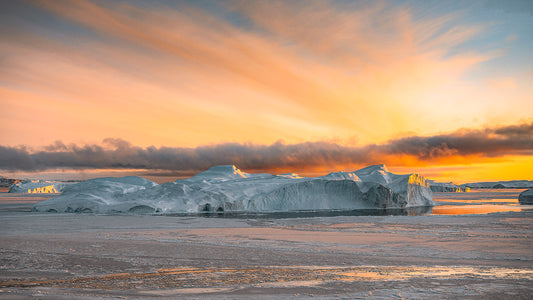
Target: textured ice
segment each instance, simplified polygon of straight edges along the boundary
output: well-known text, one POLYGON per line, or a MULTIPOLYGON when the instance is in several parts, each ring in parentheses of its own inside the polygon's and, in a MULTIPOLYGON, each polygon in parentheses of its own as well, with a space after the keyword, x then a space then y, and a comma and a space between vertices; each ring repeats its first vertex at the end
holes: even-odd
MULTIPOLYGON (((150 181, 140 177, 131 176, 117 178, 111 177, 97 178, 66 186, 61 194, 43 202, 37 204, 33 207, 40 207, 47 211, 68 212, 113 212, 116 205, 120 207, 117 211, 122 211, 123 208, 130 205, 129 196, 147 188, 158 186, 155 182, 150 181)), ((42 211, 43 209, 37 209, 34 210, 42 211)))
POLYGON ((63 188, 72 183, 44 180, 25 180, 14 184, 10 185, 9 193, 58 193, 62 192, 63 188))
POLYGON ((382 165, 372 166, 353 172, 338 172, 315 178, 301 177, 296 174, 273 175, 269 174, 251 174, 243 172, 233 165, 213 167, 188 179, 180 179, 170 183, 158 184, 139 177, 101 178, 86 181, 67 187, 61 195, 37 204, 33 207, 34 211, 79 212, 110 213, 114 212, 137 213, 186 213, 206 211, 237 211, 258 212, 273 211, 375 209, 380 208, 390 209, 434 205, 429 185, 423 177, 417 174, 401 175, 392 174, 382 165))

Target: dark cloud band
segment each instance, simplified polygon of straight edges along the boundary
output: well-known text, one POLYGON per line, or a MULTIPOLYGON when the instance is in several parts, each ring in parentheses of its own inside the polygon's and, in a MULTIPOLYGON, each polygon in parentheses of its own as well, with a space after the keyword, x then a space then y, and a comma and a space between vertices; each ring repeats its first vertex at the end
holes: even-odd
POLYGON ((120 139, 105 139, 102 145, 66 145, 59 141, 46 147, 41 151, 32 151, 24 147, 12 147, 0 146, 0 169, 34 171, 58 168, 91 169, 105 169, 114 168, 171 170, 176 171, 204 170, 214 165, 235 164, 246 170, 297 169, 329 166, 334 165, 387 163, 392 161, 397 165, 402 165, 401 160, 393 160, 398 156, 410 156, 421 162, 430 162, 449 157, 475 155, 485 157, 498 157, 508 155, 533 155, 533 122, 524 124, 476 130, 463 129, 452 133, 427 137, 413 136, 392 140, 384 144, 355 147, 344 146, 329 142, 310 142, 295 144, 286 144, 279 142, 269 145, 228 143, 190 148, 168 147, 138 147, 120 139))

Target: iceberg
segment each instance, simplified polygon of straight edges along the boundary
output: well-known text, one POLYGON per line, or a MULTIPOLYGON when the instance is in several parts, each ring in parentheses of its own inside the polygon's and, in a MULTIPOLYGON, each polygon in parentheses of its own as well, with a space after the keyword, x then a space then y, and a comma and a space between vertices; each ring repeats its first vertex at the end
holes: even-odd
MULTIPOLYGON (((136 193, 149 187, 157 186, 156 183, 140 177, 131 176, 125 177, 111 177, 97 178, 66 186, 61 194, 43 202, 36 204, 32 209, 38 211, 63 212, 114 212, 114 207, 120 203, 129 205, 128 197, 136 193)), ((122 208, 125 205, 118 205, 122 208)), ((120 209, 115 212, 121 212, 120 209)))
POLYGON ((466 186, 458 185, 457 185, 452 182, 438 182, 431 180, 426 180, 428 181, 430 185, 430 189, 434 192, 469 192, 470 188, 466 186))
POLYGON ((529 204, 533 204, 533 189, 529 189, 519 194, 519 198, 518 199, 520 204, 529 205, 529 204))
POLYGON ((1 176, 0 177, 0 187, 3 188, 8 188, 12 185, 21 181, 22 180, 8 178, 1 176))
POLYGON ((47 180, 24 180, 19 182, 18 182, 11 185, 8 192, 11 193, 61 193, 64 188, 68 185, 73 183, 53 181, 47 180))
POLYGON ((393 209, 426 206, 433 206, 432 194, 428 182, 419 174, 398 175, 389 172, 384 165, 371 166, 354 172, 336 172, 320 177, 302 177, 296 174, 273 175, 264 173, 258 174, 245 173, 232 165, 213 167, 188 179, 179 179, 173 182, 160 184, 135 176, 116 178, 107 177, 89 180, 66 187, 60 195, 32 206, 33 211, 114 213, 185 213, 234 211, 251 212, 269 212, 315 210, 393 209))
POLYGON ((533 181, 525 180, 513 180, 509 181, 505 181, 487 182, 482 182, 468 183, 461 185, 463 186, 473 188, 477 188, 502 189, 506 188, 515 189, 529 188, 533 188, 533 181))

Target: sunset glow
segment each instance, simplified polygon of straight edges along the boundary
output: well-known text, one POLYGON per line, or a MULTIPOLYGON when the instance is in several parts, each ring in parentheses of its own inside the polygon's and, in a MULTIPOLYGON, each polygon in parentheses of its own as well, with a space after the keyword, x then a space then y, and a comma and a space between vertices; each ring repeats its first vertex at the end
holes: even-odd
POLYGON ((533 179, 533 13, 527 1, 266 1, 38 1, 3 1, 0 5, 0 170, 28 173, 47 170, 122 169, 186 172, 205 169, 214 164, 231 163, 248 172, 315 173, 355 169, 364 165, 384 163, 393 171, 418 172, 427 177, 447 181, 533 179))

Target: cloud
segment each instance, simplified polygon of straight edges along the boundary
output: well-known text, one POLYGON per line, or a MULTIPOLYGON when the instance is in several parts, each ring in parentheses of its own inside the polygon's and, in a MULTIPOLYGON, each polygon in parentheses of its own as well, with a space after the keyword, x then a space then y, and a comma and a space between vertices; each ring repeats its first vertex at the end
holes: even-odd
POLYGON ((439 135, 428 137, 407 137, 389 141, 387 144, 380 146, 388 150, 384 152, 396 155, 401 154, 411 155, 421 160, 427 160, 438 159, 442 157, 476 155, 486 157, 496 157, 508 155, 533 155, 533 123, 525 123, 523 124, 506 126, 495 128, 487 128, 479 130, 467 129, 463 129, 449 134, 439 135))
POLYGON ((445 165, 447 160, 476 157, 483 159, 513 155, 533 156, 533 122, 514 125, 480 129, 464 129, 447 134, 431 136, 412 136, 391 140, 384 144, 352 147, 330 142, 310 142, 294 144, 279 142, 269 145, 230 143, 217 144, 191 148, 165 147, 137 147, 121 139, 111 138, 107 139, 100 145, 89 145, 79 146, 74 144, 66 145, 59 141, 39 151, 32 151, 24 147, 12 147, 0 146, 0 169, 29 171, 61 168, 84 169, 143 169, 175 171, 193 171, 204 170, 215 165, 234 164, 245 170, 252 171, 278 170, 283 171, 324 170, 346 166, 356 166, 381 163, 385 163, 397 166, 438 164, 445 165))
POLYGON ((516 89, 517 85, 514 79, 515 78, 508 77, 504 78, 492 79, 487 79, 486 81, 489 86, 495 89, 516 89))
MULTIPOLYGON (((85 140, 97 141, 107 136, 119 136, 137 145, 155 144, 192 147, 203 144, 230 141, 270 144, 280 139, 295 143, 326 138, 357 136, 359 141, 380 143, 400 133, 424 127, 430 132, 452 129, 451 116, 457 117, 456 105, 443 105, 441 99, 430 102, 428 95, 445 94, 450 99, 460 99, 457 93, 434 92, 436 88, 460 81, 462 75, 492 57, 476 49, 459 53, 453 52, 454 47, 476 39, 484 26, 463 23, 460 14, 452 13, 434 17, 401 3, 373 1, 352 3, 315 1, 275 2, 250 1, 174 2, 165 6, 160 2, 142 3, 115 1, 60 1, 38 0, 16 5, 30 6, 37 19, 23 10, 6 13, 20 19, 21 26, 2 25, 0 49, 2 60, 0 67, 0 97, 8 108, 0 111, 0 120, 9 128, 2 139, 11 145, 24 144, 41 145, 59 139, 65 142, 85 140), (34 138, 36 131, 55 132, 39 139, 34 138)), ((472 109, 468 113, 463 119, 471 119, 472 109)))

